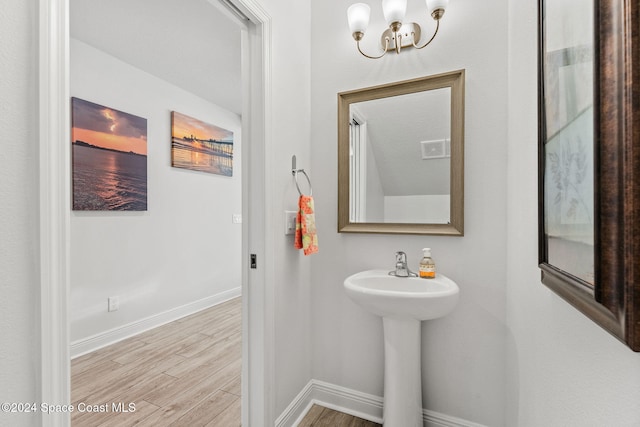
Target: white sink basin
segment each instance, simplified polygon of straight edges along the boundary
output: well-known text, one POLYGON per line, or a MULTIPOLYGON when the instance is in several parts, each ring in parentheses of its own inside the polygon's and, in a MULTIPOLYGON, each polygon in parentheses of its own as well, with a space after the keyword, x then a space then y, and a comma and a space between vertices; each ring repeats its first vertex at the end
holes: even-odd
POLYGON ((456 283, 442 274, 438 274, 432 279, 424 279, 415 277, 403 278, 388 275, 388 270, 368 270, 350 276, 344 282, 345 289, 349 297, 355 302, 370 312, 383 317, 390 317, 404 319, 428 320, 444 316, 453 310, 458 301, 459 289, 456 283))
POLYGON ((356 303, 370 312, 383 317, 385 356, 383 422, 384 427, 423 427, 421 379, 421 321, 441 317, 452 311, 458 301, 459 289, 456 283, 442 274, 438 274, 432 279, 423 279, 414 277, 404 278, 389 275, 387 270, 370 270, 355 274, 345 279, 344 284, 347 295, 356 303))

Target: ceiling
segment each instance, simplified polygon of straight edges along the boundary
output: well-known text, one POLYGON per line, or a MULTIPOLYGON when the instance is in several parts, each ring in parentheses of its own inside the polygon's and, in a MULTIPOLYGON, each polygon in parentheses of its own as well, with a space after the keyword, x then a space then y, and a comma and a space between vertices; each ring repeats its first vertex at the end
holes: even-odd
MULTIPOLYGON (((241 24, 216 0, 70 0, 70 35, 108 54, 241 116, 241 24)), ((450 119, 447 92, 431 91, 423 93, 372 102, 358 103, 357 107, 367 119, 372 143, 385 193, 389 195, 449 194, 449 159, 421 160, 420 141, 445 138, 448 134, 450 119)))
POLYGON ((127 63, 239 115, 241 114, 241 27, 237 20, 230 17, 216 0, 70 0, 70 35, 127 63))

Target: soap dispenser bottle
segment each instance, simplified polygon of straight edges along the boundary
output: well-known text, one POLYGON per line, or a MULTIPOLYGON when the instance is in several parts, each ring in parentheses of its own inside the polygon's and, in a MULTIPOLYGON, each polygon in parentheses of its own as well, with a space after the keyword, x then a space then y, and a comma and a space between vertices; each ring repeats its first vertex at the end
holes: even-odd
POLYGON ((423 248, 423 257, 420 262, 419 269, 419 274, 420 278, 430 279, 435 278, 436 274, 435 264, 431 256, 431 248, 423 248))

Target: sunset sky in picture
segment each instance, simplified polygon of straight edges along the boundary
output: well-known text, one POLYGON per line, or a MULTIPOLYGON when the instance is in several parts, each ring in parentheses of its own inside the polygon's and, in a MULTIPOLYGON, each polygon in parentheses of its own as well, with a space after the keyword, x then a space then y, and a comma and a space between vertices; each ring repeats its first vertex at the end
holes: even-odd
POLYGON ((172 136, 178 138, 189 137, 192 135, 197 139, 205 140, 214 139, 212 140, 231 142, 233 141, 233 132, 201 121, 196 119, 174 111, 172 114, 172 136))
POLYGON ((72 141, 82 141, 95 146, 127 152, 131 151, 138 154, 147 155, 147 119, 106 107, 77 98, 72 98, 72 141))

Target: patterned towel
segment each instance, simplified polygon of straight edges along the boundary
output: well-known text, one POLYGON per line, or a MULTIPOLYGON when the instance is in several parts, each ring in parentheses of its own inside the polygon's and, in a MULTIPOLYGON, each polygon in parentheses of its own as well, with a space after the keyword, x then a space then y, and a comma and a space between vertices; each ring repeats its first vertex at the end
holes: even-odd
POLYGON ((299 201, 299 209, 296 221, 296 230, 294 244, 295 249, 303 249, 305 255, 309 255, 318 252, 318 244, 316 230, 314 211, 314 202, 311 196, 301 195, 299 201))

